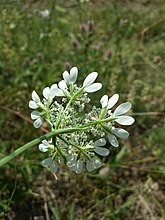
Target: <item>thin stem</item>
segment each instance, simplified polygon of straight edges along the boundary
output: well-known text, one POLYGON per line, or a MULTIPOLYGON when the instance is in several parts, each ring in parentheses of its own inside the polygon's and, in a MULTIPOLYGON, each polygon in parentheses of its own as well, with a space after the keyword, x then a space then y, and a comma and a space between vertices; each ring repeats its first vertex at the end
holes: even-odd
POLYGON ((32 147, 35 145, 39 144, 42 140, 47 139, 51 137, 55 134, 55 132, 51 132, 49 133, 44 135, 24 145, 13 152, 11 154, 0 160, 0 167, 7 163, 14 158, 23 152, 32 147))
POLYGON ((39 144, 40 142, 44 140, 60 134, 67 133, 71 133, 77 131, 82 131, 82 129, 85 129, 90 126, 94 124, 96 124, 96 122, 92 122, 91 124, 89 123, 85 124, 87 125, 81 126, 70 128, 55 130, 44 135, 24 145, 13 152, 11 154, 0 160, 0 167, 4 165, 14 158, 28 149, 34 146, 35 145, 39 144))
POLYGON ((58 138, 62 140, 64 142, 69 145, 71 145, 76 148, 76 149, 81 150, 81 148, 66 140, 62 137, 58 135, 58 138))
POLYGON ((147 115, 145 116, 150 115, 165 115, 165 113, 163 112, 134 112, 136 113, 132 113, 131 115, 136 116, 142 116, 145 115, 143 116, 147 115))
POLYGON ((83 91, 83 88, 82 88, 78 90, 71 98, 67 104, 61 116, 62 116, 58 122, 56 128, 57 130, 59 128, 63 117, 65 114, 65 113, 70 106, 72 102, 76 97, 77 96, 83 91))

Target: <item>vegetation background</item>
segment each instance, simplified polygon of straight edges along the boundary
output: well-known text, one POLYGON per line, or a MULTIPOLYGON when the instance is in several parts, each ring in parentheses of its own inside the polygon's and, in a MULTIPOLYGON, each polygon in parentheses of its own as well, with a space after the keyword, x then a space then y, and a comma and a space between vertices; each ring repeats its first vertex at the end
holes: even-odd
POLYGON ((44 131, 35 129, 29 116, 31 111, 28 106, 28 102, 31 98, 31 92, 35 89, 40 95, 43 88, 59 81, 63 71, 77 65, 79 69, 79 82, 81 83, 88 73, 96 70, 99 74, 99 80, 103 85, 103 89, 94 95, 94 104, 99 104, 99 98, 104 94, 112 95, 116 92, 120 94, 121 102, 130 101, 133 105, 132 115, 136 118, 136 123, 129 128, 130 136, 129 140, 121 142, 118 149, 111 148, 111 155, 107 158, 103 158, 103 167, 95 172, 78 175, 71 172, 65 167, 61 167, 56 178, 39 164, 44 157, 43 153, 38 152, 38 145, 22 154, 0 169, 0 219, 25 220, 58 220, 62 219, 77 220, 121 220, 163 220, 165 216, 165 166, 165 149, 164 142, 165 126, 164 122, 165 98, 164 88, 165 82, 164 66, 165 54, 165 19, 164 15, 165 5, 163 0, 82 0, 37 0, 0 0, 0 112, 0 159, 9 154, 22 145, 42 135, 44 131))

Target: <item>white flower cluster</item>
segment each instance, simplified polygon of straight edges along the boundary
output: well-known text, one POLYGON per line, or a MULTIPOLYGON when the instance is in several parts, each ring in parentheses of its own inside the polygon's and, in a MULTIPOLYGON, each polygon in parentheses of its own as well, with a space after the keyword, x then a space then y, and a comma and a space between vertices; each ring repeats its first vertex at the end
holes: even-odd
MULTIPOLYGON (((116 108, 113 114, 111 111, 111 108, 117 103, 119 99, 119 95, 118 94, 114 94, 108 101, 108 95, 104 95, 101 99, 100 102, 102 106, 102 109, 105 109, 105 118, 108 114, 111 117, 115 118, 113 122, 113 123, 116 122, 121 125, 132 125, 134 122, 134 118, 130 116, 123 116, 123 114, 127 113, 131 108, 132 106, 130 102, 127 102, 123 103, 116 108)), ((118 128, 114 127, 112 123, 108 124, 109 128, 111 125, 111 130, 112 131, 108 132, 108 139, 112 146, 117 147, 119 146, 118 140, 117 140, 116 136, 123 139, 127 139, 129 137, 129 133, 125 130, 121 128, 118 128)))
POLYGON ((109 141, 112 146, 116 147, 120 146, 116 137, 127 139, 129 134, 125 129, 116 127, 116 123, 122 125, 129 125, 133 124, 134 120, 131 116, 122 115, 129 111, 132 105, 128 102, 119 105, 113 112, 111 110, 118 101, 120 95, 116 94, 109 98, 106 94, 100 99, 101 108, 97 108, 94 106, 90 112, 86 113, 85 110, 85 106, 90 100, 88 97, 88 93, 96 92, 102 88, 102 83, 95 82, 98 76, 98 72, 92 72, 85 78, 82 86, 77 86, 76 82, 78 75, 78 71, 77 67, 73 67, 70 72, 66 71, 63 74, 63 79, 58 84, 54 84, 50 87, 44 88, 42 101, 35 91, 32 92, 32 99, 29 103, 29 107, 35 110, 31 113, 31 117, 34 121, 34 127, 39 128, 45 120, 52 133, 51 140, 43 140, 39 146, 39 150, 48 154, 48 158, 42 161, 42 165, 55 173, 57 170, 58 163, 64 163, 72 170, 77 173, 81 173, 85 167, 89 172, 100 167, 101 165, 100 156, 108 156, 110 151, 107 148, 105 136, 109 141), (57 102, 56 97, 62 97, 60 102, 57 102))

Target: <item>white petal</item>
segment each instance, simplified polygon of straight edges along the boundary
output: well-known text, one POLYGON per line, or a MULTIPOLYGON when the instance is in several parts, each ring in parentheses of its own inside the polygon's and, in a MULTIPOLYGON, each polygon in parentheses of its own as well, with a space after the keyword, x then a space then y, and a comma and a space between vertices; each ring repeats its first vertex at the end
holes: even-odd
POLYGON ((57 167, 56 163, 53 162, 50 166, 50 169, 52 173, 56 173, 57 171, 57 167))
POLYGON ((100 102, 102 106, 102 108, 105 108, 108 104, 108 95, 104 95, 101 99, 100 102))
MULTIPOLYGON (((86 167, 89 172, 93 171, 95 168, 91 160, 87 160, 86 167)), ((91 159, 92 159, 92 158, 91 157, 91 159)))
POLYGON ((43 144, 39 144, 39 150, 43 152, 47 152, 48 150, 47 146, 46 146, 43 144))
POLYGON ((127 102, 123 103, 116 108, 114 112, 114 116, 118 116, 126 113, 130 110, 132 106, 130 102, 127 102))
POLYGON ((38 95, 34 90, 32 93, 32 98, 36 103, 40 102, 40 99, 38 95))
POLYGON ((52 99, 56 96, 56 92, 58 89, 58 88, 57 84, 53 84, 50 89, 50 98, 52 99))
POLYGON ((43 140, 42 142, 45 146, 49 146, 50 145, 48 141, 47 140, 43 140))
POLYGON ((49 95, 50 100, 53 100, 54 96, 55 98, 55 93, 53 89, 51 92, 50 90, 50 97, 49 95))
POLYGON ((129 137, 129 133, 124 129, 120 128, 116 128, 112 129, 112 132, 118 137, 123 139, 127 139, 129 137))
POLYGON ((67 165, 69 167, 71 167, 75 165, 77 160, 75 156, 70 156, 66 159, 68 160, 67 165))
POLYGON ((119 145, 117 138, 116 139, 115 135, 108 133, 108 137, 109 141, 110 142, 112 146, 116 147, 120 146, 119 145))
POLYGON ((108 103, 108 107, 106 108, 110 109, 117 103, 119 99, 119 95, 117 94, 115 94, 109 99, 108 103))
POLYGON ((52 101, 53 99, 56 95, 56 90, 59 89, 54 86, 53 87, 51 86, 49 93, 49 97, 52 101))
POLYGON ((94 146, 104 146, 106 144, 106 140, 104 138, 100 138, 100 139, 94 142, 94 146))
POLYGON ((54 96, 53 99, 55 96, 56 95, 55 92, 58 88, 57 84, 53 84, 50 88, 50 96, 54 96))
POLYGON ((40 163, 45 167, 47 167, 51 165, 52 163, 52 158, 50 157, 45 159, 40 163))
POLYGON ((135 121, 134 118, 133 118, 130 116, 119 116, 115 121, 120 124, 123 125, 132 125, 134 122, 135 121))
POLYGON ((94 150, 96 153, 102 156, 106 156, 110 154, 108 153, 110 153, 108 149, 100 147, 95 147, 94 150))
POLYGON ((100 167, 101 167, 101 163, 98 159, 92 158, 93 163, 95 168, 96 169, 100 167))
POLYGON ((56 89, 55 92, 55 96, 65 96, 62 90, 60 89, 56 89))
POLYGON ((83 87, 86 87, 92 84, 96 79, 98 75, 98 73, 97 72, 93 72, 89 74, 85 79, 83 83, 83 87))
POLYGON ((39 128, 42 124, 43 123, 42 118, 39 117, 39 118, 35 120, 33 124, 35 128, 39 128))
POLYGON ((50 95, 50 89, 51 88, 48 87, 44 88, 43 93, 44 98, 48 99, 50 95))
POLYGON ((31 114, 31 119, 35 120, 36 119, 40 117, 39 114, 40 116, 40 112, 38 111, 33 111, 31 114))
POLYGON ((83 161, 82 160, 78 160, 76 164, 75 171, 77 174, 81 173, 83 169, 83 161))
POLYGON ((70 82, 70 76, 68 72, 69 71, 64 71, 63 76, 63 80, 64 78, 65 82, 69 84, 70 82))
POLYGON ((70 71, 70 82, 71 82, 75 83, 77 79, 78 74, 78 70, 77 67, 73 67, 70 71))
POLYGON ((93 83, 93 84, 89 86, 84 88, 84 91, 88 93, 96 92, 97 91, 101 89, 102 88, 102 84, 100 83, 93 83))
POLYGON ((58 84, 59 88, 63 90, 66 90, 67 88, 66 82, 63 80, 61 80, 58 84))
POLYGON ((101 165, 101 163, 98 159, 92 158, 89 160, 87 160, 87 162, 86 167, 89 172, 93 171, 95 169, 99 168, 101 165))
POLYGON ((36 104, 37 103, 31 100, 29 102, 29 107, 32 109, 37 109, 38 107, 38 105, 36 104))
POLYGON ((57 84, 53 84, 51 87, 51 89, 57 89, 58 88, 57 84))

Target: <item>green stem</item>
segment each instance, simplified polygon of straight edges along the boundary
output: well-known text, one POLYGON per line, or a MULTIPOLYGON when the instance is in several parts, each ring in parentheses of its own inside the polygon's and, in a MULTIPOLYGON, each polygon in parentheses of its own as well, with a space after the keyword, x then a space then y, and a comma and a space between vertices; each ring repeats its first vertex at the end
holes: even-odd
POLYGON ((64 139, 63 137, 59 136, 57 137, 62 140, 64 142, 69 145, 71 145, 76 148, 76 149, 81 150, 81 148, 70 142, 64 139))
POLYGON ((50 133, 44 135, 24 145, 13 152, 11 154, 0 160, 0 167, 4 165, 17 156, 26 150, 35 145, 40 143, 41 141, 50 137, 54 135, 54 132, 50 132, 50 133))
POLYGON ((91 126, 91 124, 89 123, 83 126, 75 127, 71 128, 61 129, 50 132, 49 133, 42 136, 24 145, 13 152, 11 154, 0 160, 0 167, 1 167, 17 156, 33 146, 38 144, 43 140, 47 139, 60 134, 67 133, 71 133, 77 131, 81 131, 87 127, 91 126))
POLYGON ((76 131, 82 131, 84 129, 93 125, 100 124, 103 122, 107 122, 114 120, 114 118, 106 118, 108 119, 99 120, 92 122, 90 122, 80 126, 71 128, 61 129, 52 131, 26 144, 16 150, 9 155, 4 158, 0 160, 0 167, 4 165, 17 156, 33 146, 38 144, 43 140, 50 138, 54 136, 56 136, 60 134, 67 133, 72 133, 76 131))

